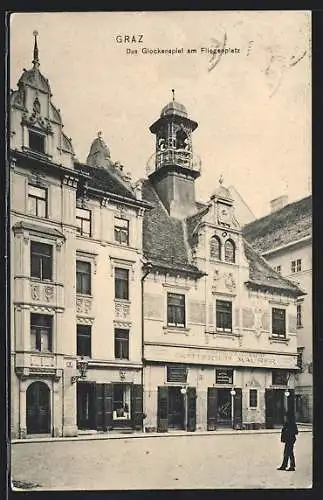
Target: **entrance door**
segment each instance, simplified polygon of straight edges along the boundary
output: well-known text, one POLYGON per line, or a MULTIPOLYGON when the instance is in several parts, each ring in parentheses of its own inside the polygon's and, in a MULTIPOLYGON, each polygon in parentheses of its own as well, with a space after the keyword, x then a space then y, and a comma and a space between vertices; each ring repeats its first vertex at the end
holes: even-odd
POLYGON ((265 392, 266 414, 266 428, 272 428, 276 426, 282 426, 284 422, 284 415, 285 411, 284 402, 284 395, 285 389, 266 389, 265 392))
POLYGON ((180 387, 168 387, 168 427, 175 429, 184 429, 184 404, 183 395, 181 394, 180 387))
POLYGON ((50 433, 50 390, 44 382, 34 382, 28 387, 26 395, 27 424, 27 434, 35 434, 50 433))
POLYGON ((77 425, 79 429, 96 429, 95 418, 95 383, 77 382, 77 425))
POLYGON ((230 389, 218 389, 217 396, 217 412, 216 421, 218 427, 231 427, 232 423, 232 409, 230 389))

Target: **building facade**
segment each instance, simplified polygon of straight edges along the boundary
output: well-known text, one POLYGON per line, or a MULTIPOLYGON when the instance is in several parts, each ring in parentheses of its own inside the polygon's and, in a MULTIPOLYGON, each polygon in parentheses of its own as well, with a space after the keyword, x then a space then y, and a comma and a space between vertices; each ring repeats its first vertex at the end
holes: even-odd
POLYGON ((285 409, 294 407, 293 393, 297 368, 296 303, 302 292, 295 284, 272 269, 243 238, 239 223, 234 216, 234 204, 228 189, 221 183, 204 205, 195 202, 195 179, 200 175, 201 161, 193 151, 192 135, 198 124, 189 118, 185 107, 174 100, 164 107, 160 117, 149 129, 156 135, 156 151, 149 162, 148 178, 134 184, 122 165, 113 161, 101 133, 92 142, 86 162, 76 160, 70 137, 64 133, 60 111, 53 105, 50 84, 40 71, 36 34, 32 69, 23 72, 10 100, 11 264, 11 435, 15 439, 36 435, 74 436, 82 432, 113 431, 121 428, 166 431, 173 428, 214 430, 222 426, 241 428, 281 425, 285 409))
POLYGON ((247 225, 243 230, 245 237, 253 247, 257 251, 284 277, 295 282, 306 294, 297 301, 297 339, 299 358, 299 371, 296 376, 295 384, 296 408, 296 418, 302 422, 312 422, 313 407, 312 350, 312 197, 308 196, 296 202, 284 205, 270 214, 247 225))

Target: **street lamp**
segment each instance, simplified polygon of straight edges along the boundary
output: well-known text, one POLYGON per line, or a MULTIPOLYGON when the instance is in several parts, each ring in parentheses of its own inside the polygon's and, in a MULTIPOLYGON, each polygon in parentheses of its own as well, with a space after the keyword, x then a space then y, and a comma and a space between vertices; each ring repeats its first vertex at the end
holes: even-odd
POLYGON ((186 387, 181 387, 180 391, 181 393, 184 397, 184 401, 185 417, 185 429, 187 432, 188 423, 188 419, 187 402, 187 391, 186 387))
POLYGON ((232 428, 234 428, 234 397, 236 394, 236 392, 234 388, 232 388, 230 392, 231 396, 231 418, 232 428))
POLYGON ((81 357, 81 359, 77 361, 77 362, 76 366, 79 371, 79 375, 72 376, 71 378, 71 382, 72 384, 76 383, 79 379, 85 379, 88 367, 88 361, 81 357))

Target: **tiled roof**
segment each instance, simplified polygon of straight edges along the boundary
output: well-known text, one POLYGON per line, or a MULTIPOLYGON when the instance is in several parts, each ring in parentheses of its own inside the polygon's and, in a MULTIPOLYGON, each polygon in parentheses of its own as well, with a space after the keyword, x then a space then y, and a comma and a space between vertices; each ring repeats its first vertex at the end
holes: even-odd
POLYGON ((197 232, 196 230, 204 215, 208 212, 209 208, 207 205, 204 205, 197 213, 191 216, 186 219, 187 233, 187 237, 189 245, 192 246, 197 243, 197 232))
POLYGON ((168 215, 151 183, 147 179, 143 183, 143 199, 152 204, 154 208, 145 212, 143 224, 143 246, 145 258, 152 262, 153 265, 170 269, 187 272, 200 273, 197 267, 191 264, 188 257, 189 253, 185 237, 185 223, 175 218, 168 215))
POLYGON ((114 166, 101 168, 96 167, 92 167, 88 165, 84 164, 78 164, 78 162, 75 166, 76 170, 88 173, 90 175, 88 183, 88 186, 97 189, 109 192, 123 197, 132 199, 136 199, 135 195, 130 185, 128 187, 126 184, 117 173, 114 166))
POLYGON ((247 241, 252 244, 253 248, 262 253, 267 251, 287 244, 311 235, 312 221, 312 197, 309 196, 296 202, 287 205, 281 209, 246 225, 243 229, 243 234, 247 241))
POLYGON ((274 289, 278 289, 281 293, 290 295, 298 296, 303 295, 303 292, 291 281, 283 277, 269 265, 265 259, 258 254, 246 240, 243 240, 245 254, 249 264, 249 282, 256 287, 274 289))

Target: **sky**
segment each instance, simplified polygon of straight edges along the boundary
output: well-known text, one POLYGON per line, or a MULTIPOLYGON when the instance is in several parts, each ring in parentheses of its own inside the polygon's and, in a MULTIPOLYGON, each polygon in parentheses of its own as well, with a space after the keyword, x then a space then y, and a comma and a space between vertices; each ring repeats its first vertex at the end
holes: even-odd
POLYGON ((155 138, 148 128, 160 115, 160 111, 172 98, 171 89, 175 89, 176 100, 185 105, 190 117, 200 124, 193 134, 193 149, 202 159, 202 175, 196 182, 196 199, 205 202, 217 186, 222 173, 225 186, 234 186, 257 217, 268 214, 270 200, 285 194, 290 202, 311 194, 311 12, 294 11, 188 12, 92 12, 64 13, 20 13, 12 15, 10 25, 10 88, 15 89, 23 68, 31 69, 33 56, 33 31, 38 30, 40 70, 50 83, 53 96, 51 101, 61 110, 65 134, 71 138, 77 159, 85 163, 93 139, 101 131, 115 161, 120 161, 135 179, 146 176, 146 163, 155 150, 155 138), (184 49, 180 54, 143 54, 142 49, 184 49), (223 46, 234 52, 213 56, 200 48, 212 49, 223 46), (117 42, 117 35, 135 37, 136 43, 117 42), (127 48, 138 53, 127 54, 127 48), (188 53, 188 49, 196 49, 196 53, 188 53))

